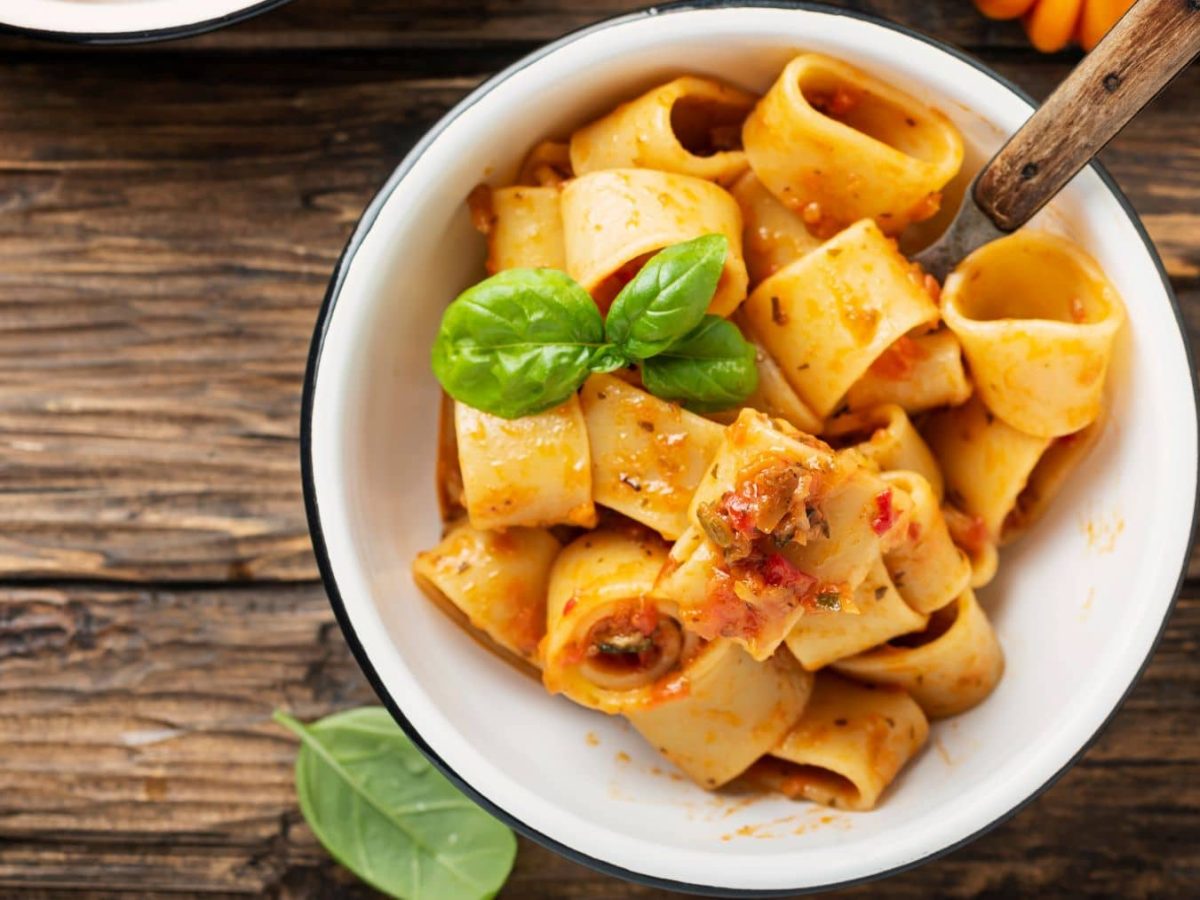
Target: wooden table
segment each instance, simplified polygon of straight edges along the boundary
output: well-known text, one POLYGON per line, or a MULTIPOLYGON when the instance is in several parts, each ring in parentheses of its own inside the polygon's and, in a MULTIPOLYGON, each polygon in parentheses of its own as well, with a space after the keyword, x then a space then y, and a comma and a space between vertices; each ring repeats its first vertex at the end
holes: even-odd
MULTIPOLYGON (((360 210, 404 152, 431 123, 485 75, 568 29, 638 4, 625 0, 301 0, 242 26, 175 44, 102 51, 0 38, 0 897, 179 893, 316 897, 369 895, 326 857, 297 813, 291 783, 294 743, 269 721, 278 705, 308 717, 373 700, 328 609, 307 538, 298 473, 299 393, 310 332, 327 277, 360 210)), ((1200 580, 1188 584, 1153 662, 1115 722, 1071 774, 1015 819, 963 850, 886 883, 893 896, 1055 894, 1182 896, 1200 885, 1200 580)), ((1166 258, 1191 327, 1200 326, 1200 73, 1198 66, 1180 80, 1104 154, 1166 258)), ((1037 56, 1014 25, 986 22, 963 0, 867 0, 852 4, 916 26, 971 50, 1037 96, 1045 96, 1076 58, 1037 56)), ((618 883, 524 842, 506 897, 652 897, 665 893, 618 883)))

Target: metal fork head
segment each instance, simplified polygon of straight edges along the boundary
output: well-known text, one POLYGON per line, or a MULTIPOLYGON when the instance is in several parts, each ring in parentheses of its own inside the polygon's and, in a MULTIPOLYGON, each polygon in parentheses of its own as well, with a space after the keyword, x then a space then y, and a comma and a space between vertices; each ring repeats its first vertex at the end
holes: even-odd
POLYGON ((964 195, 959 209, 950 225, 937 241, 913 258, 940 282, 970 253, 987 243, 1005 235, 978 206, 974 199, 975 182, 973 180, 964 195))

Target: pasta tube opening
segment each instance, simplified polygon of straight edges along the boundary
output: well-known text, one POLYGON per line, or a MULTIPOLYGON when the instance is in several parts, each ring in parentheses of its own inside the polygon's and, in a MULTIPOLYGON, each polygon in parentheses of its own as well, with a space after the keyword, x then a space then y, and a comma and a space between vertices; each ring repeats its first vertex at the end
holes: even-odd
POLYGON ((626 691, 650 684, 677 667, 683 654, 684 638, 681 626, 674 619, 662 617, 656 606, 641 599, 618 606, 593 623, 578 646, 580 674, 591 683, 605 690, 626 691))
POLYGON ((1100 412, 1104 382, 1115 338, 1125 315, 1117 293, 1095 262, 1071 242, 1047 233, 1021 231, 988 244, 971 254, 945 282, 943 315, 962 344, 983 401, 991 412, 1022 432, 1040 437, 1054 437, 1080 430, 1092 422, 1100 412))
POLYGON ((890 85, 840 61, 809 52, 793 59, 747 120, 742 136, 751 167, 782 203, 802 215, 814 233, 826 238, 861 218, 872 218, 889 234, 898 234, 908 223, 929 218, 939 210, 941 189, 957 174, 963 159, 963 144, 957 131, 944 116, 890 85), (843 177, 848 166, 854 176, 843 177))
POLYGON ((817 675, 812 697, 797 725, 767 757, 753 768, 750 779, 795 799, 801 799, 848 810, 868 810, 874 807, 888 786, 928 739, 928 722, 920 707, 901 689, 872 689, 823 670, 817 675))
POLYGON ((574 170, 580 174, 602 170, 635 167, 658 170, 728 183, 747 168, 746 158, 741 149, 741 125, 756 101, 756 96, 711 79, 686 75, 656 87, 573 133, 569 148, 574 170))
POLYGON ((792 800, 806 800, 826 806, 855 810, 865 808, 863 794, 851 779, 833 770, 816 765, 795 763, 769 755, 757 763, 753 770, 752 780, 764 789, 780 793, 792 800))
POLYGON ((924 631, 894 639, 887 644, 857 656, 837 661, 833 666, 838 672, 872 684, 899 687, 909 692, 930 718, 940 718, 958 714, 978 704, 990 694, 1000 679, 1004 666, 1003 654, 991 625, 971 590, 967 588, 954 603, 933 615, 924 631))
POLYGON ((617 529, 602 529, 580 536, 560 553, 550 573, 547 604, 547 634, 543 645, 544 683, 551 692, 564 694, 580 704, 611 713, 651 706, 687 689, 679 673, 703 644, 698 637, 683 630, 673 603, 648 595, 667 556, 667 546, 656 536, 635 526, 617 529))
POLYGON ((947 151, 947 142, 942 129, 930 127, 923 112, 910 102, 902 103, 891 97, 872 91, 866 80, 848 73, 839 65, 830 66, 812 63, 797 68, 796 81, 800 94, 811 109, 833 122, 843 125, 902 154, 926 162, 937 162, 947 151))
POLYGON ((680 145, 692 156, 703 158, 711 157, 717 154, 741 149, 741 125, 750 108, 742 103, 732 104, 720 98, 705 94, 683 94, 671 105, 670 116, 671 129, 680 145))
POLYGON ((957 604, 949 604, 931 614, 924 629, 895 637, 888 642, 892 646, 913 649, 927 645, 939 639, 948 632, 958 618, 959 610, 957 604))

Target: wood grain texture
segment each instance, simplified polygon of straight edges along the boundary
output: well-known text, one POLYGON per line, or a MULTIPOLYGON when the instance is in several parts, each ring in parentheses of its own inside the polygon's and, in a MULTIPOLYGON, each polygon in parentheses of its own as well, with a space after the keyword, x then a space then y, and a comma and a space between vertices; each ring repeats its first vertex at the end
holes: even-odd
MULTIPOLYGON (((391 49, 416 46, 451 47, 495 43, 530 44, 541 43, 598 20, 650 6, 644 0, 392 0, 294 0, 290 4, 238 26, 168 45, 172 52, 224 50, 301 49, 391 49)), ((965 3, 916 4, 907 0, 854 0, 840 5, 888 18, 971 48, 1024 48, 1028 46, 1018 25, 984 19, 965 3)), ((32 43, 22 38, 0 36, 0 49, 27 50, 32 43)))
MULTIPOLYGON (((416 138, 481 78, 563 31, 638 5, 627 0, 300 0, 240 27, 158 47, 95 51, 0 36, 0 550, 0 898, 249 897, 375 897, 329 859, 300 819, 290 783, 295 744, 268 720, 277 705, 309 718, 372 700, 317 585, 300 496, 297 438, 300 384, 311 328, 331 269, 363 205, 416 138)), ((1200 585, 1189 587, 1148 673, 1111 727, 1079 766, 1014 822, 940 861, 849 896, 1186 896, 1200 879, 1200 689, 1200 585)), ((1163 252, 1192 334, 1200 334, 1200 70, 1193 69, 1103 154, 1163 252)), ((867 0, 853 3, 971 48, 1036 97, 1045 97, 1079 56, 1039 57, 1027 49, 1019 25, 979 18, 968 1, 867 0)), ((524 841, 505 898, 650 898, 667 893, 618 883, 524 841)))
MULTIPOLYGON (((283 706, 305 717, 372 700, 342 640, 319 586, 281 586, 174 590, 133 587, 9 588, 0 596, 0 896, 66 896, 66 889, 157 893, 202 891, 287 897, 373 896, 329 862, 296 812, 291 780, 294 739, 269 721, 273 709, 283 706)), ((1180 602, 1152 665, 1119 715, 1084 761, 1016 820, 949 857, 888 881, 888 896, 1183 896, 1200 875, 1200 756, 1193 739, 1200 727, 1199 588, 1191 588, 1180 602)), ((523 841, 517 869, 503 896, 511 898, 669 896, 664 892, 622 885, 523 841)), ((878 896, 878 886, 848 891, 851 896, 878 896)))
MULTIPOLYGON (((297 437, 300 385, 311 329, 329 274, 357 215, 409 145, 480 78, 468 54, 459 77, 417 78, 422 61, 410 54, 321 54, 319 80, 308 56, 272 56, 269 65, 244 54, 214 54, 204 62, 202 91, 192 55, 109 53, 100 67, 84 54, 29 56, 0 69, 0 488, 0 578, 74 577, 161 581, 315 579, 300 497, 297 437)), ((1141 211, 1189 305, 1200 286, 1200 150, 1193 136, 1200 107, 1200 69, 1185 74, 1104 157, 1141 211)), ((1045 95, 1068 68, 1057 63, 1000 65, 1035 95, 1045 95)))

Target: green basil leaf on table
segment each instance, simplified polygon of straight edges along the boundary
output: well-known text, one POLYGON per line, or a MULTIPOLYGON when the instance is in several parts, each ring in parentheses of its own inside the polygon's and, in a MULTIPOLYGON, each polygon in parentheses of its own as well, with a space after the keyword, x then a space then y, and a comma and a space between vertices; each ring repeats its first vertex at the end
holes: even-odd
POLYGON ((274 719, 300 737, 302 742, 295 768, 296 787, 302 813, 321 843, 341 863, 379 891, 404 899, 475 900, 494 897, 507 878, 516 855, 516 841, 511 831, 465 797, 425 759, 382 707, 367 707, 339 713, 307 725, 278 710, 274 719))
POLYGON ((509 419, 540 412, 566 402, 596 365, 604 372, 618 367, 612 348, 605 343, 602 318, 591 296, 565 273, 551 269, 509 269, 491 277, 461 293, 447 308, 431 355, 434 374, 452 397, 477 409, 509 419))
POLYGON ((736 325, 717 316, 707 315, 692 332, 660 354, 641 363, 641 374, 644 385, 652 393, 665 399, 675 400, 694 410, 703 411, 726 409, 742 403, 757 387, 758 377, 754 346, 743 338, 736 325))
POLYGON ((606 337, 631 359, 642 360, 656 355, 693 330, 702 320, 718 285, 728 250, 728 239, 722 234, 709 234, 664 249, 649 260, 632 280, 618 293, 609 310, 605 325, 606 337))

